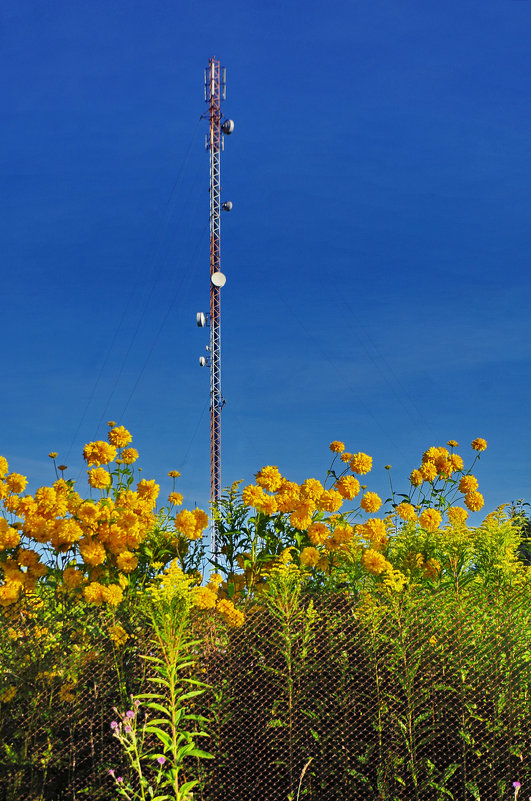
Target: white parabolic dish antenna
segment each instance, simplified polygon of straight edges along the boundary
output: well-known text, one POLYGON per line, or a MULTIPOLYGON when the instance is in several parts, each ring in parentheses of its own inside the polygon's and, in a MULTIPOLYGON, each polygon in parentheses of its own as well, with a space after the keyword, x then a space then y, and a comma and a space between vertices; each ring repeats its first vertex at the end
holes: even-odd
POLYGON ((211 276, 211 281, 213 285, 220 288, 224 286, 226 282, 226 276, 221 272, 214 272, 211 276))

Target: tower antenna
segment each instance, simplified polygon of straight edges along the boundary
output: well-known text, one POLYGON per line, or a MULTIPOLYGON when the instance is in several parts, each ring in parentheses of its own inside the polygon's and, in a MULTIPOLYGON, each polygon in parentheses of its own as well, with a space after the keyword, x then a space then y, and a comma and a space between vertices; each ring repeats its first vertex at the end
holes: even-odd
MULTIPOLYGON (((210 365, 210 504, 216 504, 221 498, 221 412, 225 402, 221 389, 221 288, 225 285, 226 277, 221 271, 220 238, 220 210, 230 211, 233 205, 229 200, 221 205, 220 162, 220 154, 224 147, 224 136, 232 133, 234 129, 234 122, 221 116, 221 102, 226 96, 226 69, 220 67, 220 61, 213 57, 209 59, 208 66, 205 70, 205 99, 208 105, 209 134, 205 144, 209 152, 210 172, 210 310, 208 318, 202 313, 197 314, 196 320, 199 327, 210 325, 208 358, 200 357, 199 362, 201 366, 210 365)), ((211 527, 211 554, 214 559, 218 556, 216 523, 212 518, 211 527)))

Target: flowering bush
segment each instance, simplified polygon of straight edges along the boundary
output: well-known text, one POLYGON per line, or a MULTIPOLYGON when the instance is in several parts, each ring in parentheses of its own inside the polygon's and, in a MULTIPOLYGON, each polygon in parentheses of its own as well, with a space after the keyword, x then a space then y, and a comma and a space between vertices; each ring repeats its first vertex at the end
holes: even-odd
MULTIPOLYGON (((481 510, 484 503, 473 468, 488 445, 481 437, 472 441, 473 463, 467 468, 455 442, 428 448, 411 474, 406 492, 395 491, 389 467, 390 496, 384 499, 368 485, 373 461, 367 453, 349 453, 340 441, 330 443, 333 462, 321 480, 292 481, 271 464, 258 471, 252 485, 232 484, 214 511, 220 549, 208 570, 203 539, 209 516, 201 509, 182 509, 183 496, 176 489, 177 470, 169 473, 174 483, 164 507, 157 509, 159 484, 139 477, 131 433, 111 422, 107 438, 84 446, 90 497, 83 498, 54 453, 50 454, 57 475, 53 484, 26 495, 27 478, 10 471, 5 457, 0 457, 0 499, 5 513, 0 518, 0 709, 11 713, 0 718, 2 751, 11 766, 20 760, 20 788, 28 778, 26 760, 39 737, 22 722, 41 720, 44 729, 64 739, 60 715, 67 708, 79 708, 95 683, 96 670, 113 671, 113 696, 100 715, 105 734, 122 747, 126 765, 116 759, 107 766, 106 778, 124 798, 185 798, 209 769, 197 766, 209 755, 198 748, 195 739, 211 732, 212 753, 226 753, 212 721, 223 731, 226 719, 238 731, 238 720, 226 711, 240 703, 229 684, 242 674, 237 669, 209 690, 203 682, 209 654, 236 664, 250 637, 248 679, 256 701, 262 668, 274 696, 270 709, 274 764, 288 772, 291 793, 296 790, 298 748, 306 747, 304 721, 313 721, 311 737, 344 744, 349 705, 327 725, 328 706, 340 696, 316 692, 324 669, 316 654, 324 641, 331 675, 345 681, 356 666, 345 662, 349 639, 341 627, 355 622, 356 659, 364 659, 377 695, 359 714, 370 720, 375 739, 367 738, 366 753, 356 753, 357 766, 380 798, 395 798, 390 773, 412 788, 446 795, 446 787, 476 787, 468 777, 456 785, 459 754, 437 734, 435 721, 442 719, 419 665, 433 677, 441 669, 450 705, 458 706, 460 746, 467 766, 479 749, 477 738, 511 725, 511 755, 526 751, 526 714, 503 711, 524 693, 521 675, 529 622, 521 598, 529 596, 531 571, 522 559, 523 512, 502 506, 473 528, 468 525, 468 513, 481 510), (497 703, 478 707, 477 697, 494 666, 492 631, 511 657, 496 665, 497 703), (319 613, 319 604, 338 597, 348 605, 348 619, 319 613), (431 742, 449 757, 446 765, 435 764, 419 744, 431 742), (387 729, 397 726, 392 746, 384 743, 387 729), (394 746, 411 756, 388 760, 394 746)), ((31 760, 31 776, 45 774, 54 759, 53 749, 39 746, 31 760)), ((253 712, 242 698, 242 721, 253 712)), ((74 742, 80 731, 73 724, 69 737, 74 742)), ((345 699, 358 691, 350 684, 345 699)))
POLYGON ((408 492, 396 493, 390 477, 390 496, 384 503, 377 493, 360 484, 359 476, 366 476, 372 469, 372 458, 364 453, 349 453, 342 442, 334 441, 329 447, 334 456, 324 483, 312 477, 298 484, 281 475, 276 466, 266 466, 256 473, 256 483, 246 486, 240 491, 238 482, 232 485, 217 509, 218 534, 222 557, 215 566, 226 576, 220 591, 229 597, 250 599, 267 588, 268 571, 285 554, 306 572, 309 584, 315 587, 346 585, 357 591, 372 585, 385 587, 398 593, 408 584, 423 582, 436 586, 447 579, 454 580, 468 572, 502 569, 523 575, 517 556, 519 538, 511 511, 503 507, 485 518, 485 522, 474 530, 467 527, 468 512, 481 509, 484 502, 472 469, 488 445, 483 438, 472 441, 475 458, 468 470, 456 450, 457 443, 451 440, 446 446, 430 447, 423 454, 420 466, 411 472, 408 492))

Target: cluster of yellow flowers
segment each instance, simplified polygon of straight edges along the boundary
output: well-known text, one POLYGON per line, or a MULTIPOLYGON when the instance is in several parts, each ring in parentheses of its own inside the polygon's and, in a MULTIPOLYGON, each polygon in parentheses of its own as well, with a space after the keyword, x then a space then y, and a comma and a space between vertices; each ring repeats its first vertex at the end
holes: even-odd
MULTIPOLYGON (((334 475, 335 483, 328 490, 316 478, 307 479, 301 484, 289 480, 281 474, 277 466, 267 465, 256 474, 256 483, 246 486, 242 493, 243 504, 269 516, 285 515, 291 527, 305 534, 309 543, 300 547, 299 557, 301 566, 308 569, 329 570, 333 554, 357 555, 366 571, 378 575, 386 574, 385 583, 395 588, 403 585, 404 578, 392 572, 393 568, 383 554, 391 531, 397 531, 397 524, 415 523, 427 533, 439 531, 444 518, 438 508, 430 508, 426 499, 437 480, 436 490, 452 478, 451 489, 457 488, 462 493, 465 506, 472 511, 480 510, 484 503, 482 495, 477 491, 478 481, 473 475, 464 472, 464 460, 453 450, 459 444, 451 439, 447 447, 432 446, 424 452, 420 468, 413 471, 410 477, 413 492, 424 484, 428 489, 418 503, 408 500, 398 504, 392 512, 384 517, 371 517, 355 526, 347 522, 349 518, 362 512, 373 515, 382 508, 382 501, 376 492, 366 491, 361 495, 358 508, 340 512, 345 501, 351 501, 359 495, 362 489, 356 475, 364 475, 372 469, 372 457, 362 452, 348 453, 343 442, 335 440, 329 445, 335 459, 344 465, 339 473, 330 470, 329 475, 334 475)), ((448 522, 455 527, 464 527, 468 514, 467 509, 453 505, 447 510, 448 522)), ((472 447, 478 454, 487 448, 485 439, 479 438, 472 441, 472 447)), ((437 565, 427 565, 425 575, 437 575, 437 565)))
MULTIPOLYGON (((451 451, 443 446, 432 446, 424 452, 421 466, 417 469, 413 470, 410 476, 411 485, 415 488, 420 487, 424 484, 433 484, 439 480, 444 482, 451 478, 455 473, 462 473, 464 466, 464 462, 461 456, 453 451, 453 447, 458 447, 458 443, 454 440, 450 440, 447 444, 451 451)), ((465 506, 472 511, 480 511, 484 504, 484 498, 477 490, 479 481, 470 473, 461 476, 458 486, 460 492, 463 493, 465 506)), ((487 449, 487 441, 482 438, 476 438, 471 444, 472 449, 479 453, 487 449)), ((453 515, 456 520, 459 515, 453 515)), ((461 510, 460 514, 466 510, 461 510)))
MULTIPOLYGON (((85 445, 83 455, 88 467, 88 484, 102 493, 98 500, 84 500, 70 483, 61 478, 50 486, 41 487, 32 495, 22 496, 27 484, 27 478, 16 473, 9 473, 7 460, 0 456, 0 498, 7 514, 19 520, 10 523, 6 517, 0 517, 0 571, 4 580, 0 587, 0 605, 7 606, 17 602, 24 591, 32 591, 38 579, 47 573, 47 567, 40 562, 41 557, 35 550, 25 547, 26 542, 34 541, 58 554, 66 554, 77 564, 68 566, 63 572, 62 583, 64 591, 74 592, 91 604, 116 606, 121 602, 127 581, 125 577, 137 568, 138 558, 135 553, 156 522, 155 509, 160 487, 154 480, 139 480, 135 489, 125 489, 123 484, 110 494, 113 478, 110 465, 133 464, 139 453, 129 446, 133 436, 123 427, 111 422, 107 441, 94 441, 85 445)), ((178 512, 175 519, 175 532, 196 540, 208 524, 208 515, 201 510, 178 512)), ((182 503, 182 496, 174 491, 168 500, 173 507, 182 503)), ((52 452, 49 456, 55 460, 57 454, 52 452)), ((173 478, 179 474, 172 471, 173 478)))
POLYGON ((109 627, 109 636, 112 642, 118 647, 122 646, 130 639, 129 635, 120 623, 116 623, 109 627))
POLYGON ((169 600, 176 595, 187 598, 193 606, 201 610, 215 610, 222 618, 229 627, 240 627, 244 622, 244 614, 236 609, 233 602, 229 599, 218 596, 223 580, 221 575, 217 573, 212 574, 206 586, 198 586, 194 584, 198 576, 185 575, 175 559, 167 568, 161 578, 159 587, 151 590, 152 597, 156 601, 162 599, 169 600))
POLYGON ((184 536, 188 539, 193 540, 200 538, 203 532, 208 526, 208 517, 207 513, 197 508, 191 511, 187 510, 183 510, 176 515, 175 520, 175 527, 176 531, 184 536))
POLYGON ((236 609, 233 602, 227 598, 219 598, 218 593, 223 581, 221 574, 213 573, 208 584, 204 586, 193 587, 191 591, 194 605, 200 609, 215 609, 222 617, 227 625, 234 628, 242 626, 244 622, 244 616, 242 612, 236 609))
MULTIPOLYGON (((277 513, 290 515, 290 525, 302 532, 310 527, 316 514, 321 513, 335 514, 340 510, 345 500, 352 500, 360 493, 360 483, 353 475, 341 476, 330 489, 326 489, 319 480, 312 478, 306 480, 300 485, 283 477, 276 466, 269 465, 262 468, 256 475, 256 483, 244 487, 242 494, 243 503, 269 516, 277 513)), ((372 466, 372 458, 359 452, 350 458, 349 465, 352 471, 361 474, 369 471, 372 466)), ((382 503, 377 494, 368 492, 361 500, 361 507, 370 512, 377 511, 382 503)), ((344 447, 343 443, 333 442, 330 448, 338 454, 344 447)))

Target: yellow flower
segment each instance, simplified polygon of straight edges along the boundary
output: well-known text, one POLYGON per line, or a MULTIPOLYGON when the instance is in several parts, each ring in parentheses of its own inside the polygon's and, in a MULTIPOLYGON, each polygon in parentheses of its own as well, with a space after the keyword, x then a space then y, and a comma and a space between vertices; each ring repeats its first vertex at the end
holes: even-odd
POLYGON ((183 500, 183 496, 181 493, 175 492, 171 492, 169 496, 168 495, 168 500, 171 505, 179 506, 182 504, 183 500))
POLYGON ((334 489, 322 491, 322 493, 316 502, 319 510, 331 513, 338 511, 343 503, 343 497, 340 492, 334 489))
POLYGON ((170 477, 175 478, 180 477, 181 473, 177 470, 173 470, 168 473, 169 478, 170 477))
POLYGON ((335 486, 336 490, 341 494, 344 499, 351 500, 359 494, 360 490, 360 485, 358 480, 353 476, 345 476, 337 480, 334 486, 335 486))
POLYGON ((4 478, 8 470, 8 463, 5 457, 1 456, 0 457, 0 478, 4 478))
POLYGON ((102 467, 98 467, 88 471, 88 482, 90 486, 96 489, 103 489, 109 486, 112 480, 110 473, 102 467))
POLYGON ((88 603, 92 603, 96 605, 101 605, 104 599, 103 594, 105 587, 99 583, 94 580, 85 587, 83 592, 85 599, 88 603))
POLYGON ((463 494, 467 494, 476 490, 478 486, 478 482, 477 478, 472 475, 466 475, 461 478, 459 482, 459 489, 463 494))
POLYGON ((38 553, 30 549, 20 549, 17 555, 17 561, 20 566, 28 567, 33 566, 39 561, 40 557, 38 553))
POLYGON ((324 523, 320 522, 316 522, 311 524, 308 528, 308 537, 310 541, 313 545, 318 545, 323 544, 330 534, 330 531, 324 523))
POLYGON ((217 597, 217 593, 205 586, 193 587, 191 591, 192 603, 200 609, 207 609, 216 607, 217 597))
POLYGON ((449 440, 447 443, 448 447, 458 447, 459 443, 457 441, 453 440, 449 440))
POLYGON ((468 509, 472 511, 479 511, 484 505, 484 499, 481 493, 475 491, 471 491, 464 496, 464 502, 468 509))
POLYGON ((294 510, 295 506, 299 499, 299 485, 295 482, 287 481, 289 480, 283 478, 280 489, 276 492, 277 511, 286 513, 294 510))
POLYGON ((14 528, 9 526, 5 518, 0 518, 0 551, 10 548, 14 548, 18 546, 20 542, 20 533, 14 528))
POLYGON ((265 493, 262 487, 255 485, 247 485, 242 492, 242 499, 243 503, 247 506, 252 506, 256 508, 260 505, 262 501, 265 496, 265 493))
POLYGON ((136 568, 138 564, 138 559, 134 554, 127 550, 123 551, 117 556, 116 561, 117 566, 120 571, 127 574, 133 572, 136 568))
POLYGON ((10 492, 17 494, 23 492, 26 487, 27 483, 27 478, 21 474, 15 473, 10 473, 5 479, 5 484, 10 492))
POLYGON ((377 518, 371 518, 365 522, 365 524, 358 526, 357 529, 358 534, 365 539, 369 540, 373 549, 377 550, 383 547, 387 541, 387 528, 384 520, 377 518))
POLYGON ((437 510, 430 508, 431 509, 426 509, 420 514, 419 518, 419 522, 423 529, 427 531, 432 532, 436 531, 439 527, 441 523, 442 519, 441 515, 437 510))
POLYGON ((154 506, 160 490, 159 486, 153 479, 149 480, 142 479, 137 486, 137 492, 140 499, 150 502, 154 506))
POLYGON ((342 462, 348 464, 351 460, 353 458, 353 454, 345 451, 341 454, 340 459, 342 462))
POLYGON ((372 457, 362 452, 353 455, 350 461, 350 467, 353 473, 363 475, 369 472, 372 468, 372 457))
POLYGON ((450 458, 443 455, 439 455, 435 461, 435 464, 438 474, 444 477, 450 477, 454 471, 454 467, 452 462, 450 458))
POLYGON ((125 464, 130 465, 134 463, 138 459, 139 455, 138 451, 134 448, 130 447, 132 448, 127 448, 122 451, 121 456, 121 461, 125 464))
POLYGON ((354 531, 353 527, 347 524, 335 527, 331 536, 324 542, 326 550, 333 550, 341 548, 345 544, 349 543, 352 538, 354 531))
POLYGON ((434 463, 430 461, 426 461, 422 466, 420 470, 423 480, 430 482, 434 480, 437 476, 437 469, 434 463))
POLYGON ((79 524, 74 520, 70 518, 60 520, 57 524, 50 539, 53 546, 57 551, 63 546, 70 546, 81 539, 83 535, 83 530, 79 524))
POLYGON ((464 525, 468 517, 468 512, 464 509, 460 507, 456 506, 454 507, 450 507, 447 512, 449 521, 451 525, 456 526, 464 525))
POLYGON ((196 520, 192 512, 187 510, 183 510, 177 514, 175 518, 175 530, 189 539, 196 539, 196 520))
POLYGON ((434 446, 429 447, 424 453, 422 457, 422 463, 425 464, 430 461, 434 462, 436 458, 440 455, 439 448, 434 446))
POLYGON ((264 494, 259 504, 257 504, 257 509, 267 515, 270 516, 276 513, 278 509, 277 504, 277 499, 273 496, 269 496, 264 494))
POLYGON ((319 480, 312 478, 304 480, 300 487, 300 500, 309 500, 315 502, 319 500, 324 491, 324 487, 319 480))
POLYGON ((459 471, 463 469, 464 463, 462 457, 455 453, 449 455, 448 460, 454 469, 459 471))
POLYGON ((0 606, 8 606, 17 602, 21 593, 22 583, 9 581, 0 587, 0 606))
POLYGON ((34 578, 40 578, 48 573, 48 567, 40 562, 36 562, 28 567, 28 574, 34 578))
POLYGON ((58 453, 56 452, 51 452, 47 455, 52 459, 56 459, 58 455, 58 453))
POLYGON ((83 582, 83 574, 78 570, 74 567, 67 567, 63 572, 63 582, 66 587, 72 589, 79 587, 83 582))
POLYGON ((116 422, 114 421, 108 421, 107 425, 109 426, 107 427, 114 428, 112 427, 116 426, 116 422))
POLYGON ((314 547, 306 547, 301 551, 300 556, 300 564, 305 567, 314 567, 318 562, 321 556, 318 550, 314 547))
POLYGON ((210 588, 217 590, 223 581, 223 577, 218 573, 212 572, 210 578, 210 580, 207 586, 210 588))
POLYGON ((290 522, 293 527, 302 530, 308 529, 312 522, 312 515, 315 510, 315 504, 310 500, 302 500, 297 502, 293 511, 290 516, 290 522))
POLYGON ((380 574, 390 566, 389 563, 381 553, 372 549, 367 549, 362 556, 361 562, 366 570, 376 575, 380 574))
POLYGON ((415 469, 411 472, 410 477, 410 483, 415 487, 416 487, 420 486, 423 482, 423 476, 420 470, 415 469))
POLYGON ((406 522, 416 520, 416 514, 415 509, 412 504, 406 502, 402 502, 396 507, 395 512, 396 515, 406 522))
POLYGON ((361 508, 368 513, 374 513, 378 511, 382 504, 382 501, 378 495, 374 492, 367 492, 362 498, 360 504, 361 508))
POLYGON ((83 456, 89 466, 95 466, 97 467, 108 464, 113 461, 116 457, 117 452, 116 447, 104 441, 95 441, 85 445, 83 452, 83 456))
POLYGON ((334 441, 332 442, 331 442, 329 447, 330 451, 334 453, 339 454, 343 453, 345 449, 345 445, 343 442, 339 441, 334 441))
POLYGON ((486 450, 487 446, 487 442, 485 439, 481 438, 476 438, 476 439, 472 441, 471 446, 475 451, 480 452, 486 450))
POLYGON ((108 433, 108 439, 110 444, 118 448, 122 448, 129 444, 132 440, 132 435, 122 426, 118 426, 112 428, 108 433))
POLYGON ((87 565, 95 566, 103 564, 106 558, 106 552, 104 546, 99 542, 90 538, 87 538, 80 541, 79 550, 83 560, 87 565))
POLYGON ((236 609, 231 601, 227 599, 222 599, 217 601, 216 608, 219 613, 223 616, 227 624, 231 627, 239 627, 243 625, 244 621, 244 617, 243 613, 236 609))
POLYGON ((198 508, 196 508, 192 511, 194 516, 196 525, 196 539, 200 536, 203 530, 207 528, 209 523, 209 519, 208 515, 205 511, 198 508))
MULTIPOLYGON (((44 517, 53 516, 56 511, 57 497, 57 491, 52 487, 40 487, 35 493, 34 500, 36 504, 38 513, 44 517)), ((25 508, 26 503, 26 498, 22 502, 25 508)))
POLYGON ((129 638, 129 635, 123 627, 118 623, 110 626, 108 630, 110 639, 117 647, 121 647, 126 643, 129 638))
POLYGON ((256 475, 256 481, 259 486, 273 493, 281 487, 282 477, 278 469, 278 467, 269 465, 262 468, 256 475))
POLYGON ((114 606, 118 606, 123 599, 123 590, 119 584, 111 584, 103 588, 102 593, 103 600, 110 605, 114 606))
POLYGON ((9 495, 3 502, 5 510, 18 515, 18 511, 21 499, 16 495, 9 495))

